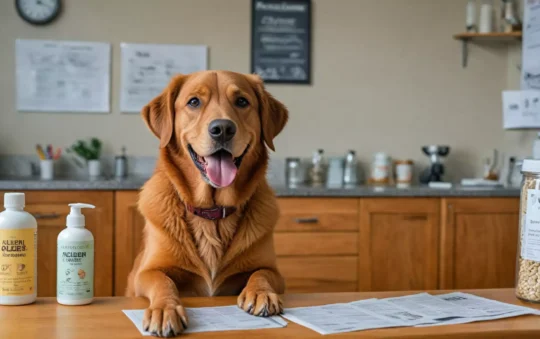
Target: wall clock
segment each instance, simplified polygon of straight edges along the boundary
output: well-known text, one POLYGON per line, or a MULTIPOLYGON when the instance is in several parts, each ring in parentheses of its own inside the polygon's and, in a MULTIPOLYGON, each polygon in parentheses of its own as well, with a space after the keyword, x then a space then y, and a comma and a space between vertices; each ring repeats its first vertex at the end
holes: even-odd
POLYGON ((15 0, 16 9, 20 17, 29 23, 35 25, 44 25, 49 23, 53 21, 59 14, 61 10, 61 0, 15 0))

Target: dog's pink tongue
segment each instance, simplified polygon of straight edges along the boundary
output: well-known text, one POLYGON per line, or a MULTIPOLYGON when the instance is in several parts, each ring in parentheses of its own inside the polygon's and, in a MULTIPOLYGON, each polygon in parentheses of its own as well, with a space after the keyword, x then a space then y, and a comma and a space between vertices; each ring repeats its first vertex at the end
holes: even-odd
POLYGON ((237 172, 237 168, 234 163, 232 155, 226 152, 217 152, 219 153, 209 156, 205 157, 207 163, 206 170, 207 175, 210 180, 217 185, 221 187, 225 187, 230 185, 234 180, 237 172))

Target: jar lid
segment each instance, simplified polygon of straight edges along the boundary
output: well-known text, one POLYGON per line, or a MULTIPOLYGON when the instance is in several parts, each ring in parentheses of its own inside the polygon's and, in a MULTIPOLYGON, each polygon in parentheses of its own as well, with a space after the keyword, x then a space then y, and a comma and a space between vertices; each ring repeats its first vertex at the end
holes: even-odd
POLYGON ((540 173, 540 160, 534 159, 526 159, 523 161, 522 168, 522 172, 529 172, 536 173, 540 173))
POLYGON ((405 159, 407 160, 396 160, 395 163, 396 165, 403 164, 413 165, 413 161, 409 159, 405 159))
POLYGON ((386 160, 388 157, 389 156, 385 153, 383 152, 378 152, 374 154, 374 158, 378 160, 386 160))

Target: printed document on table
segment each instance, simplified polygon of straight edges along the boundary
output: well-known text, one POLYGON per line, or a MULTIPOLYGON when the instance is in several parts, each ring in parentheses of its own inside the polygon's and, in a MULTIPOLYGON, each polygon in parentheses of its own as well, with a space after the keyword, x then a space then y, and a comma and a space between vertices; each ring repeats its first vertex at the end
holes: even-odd
MULTIPOLYGON (((184 333, 211 332, 217 331, 238 330, 266 329, 273 328, 281 328, 287 326, 287 322, 282 319, 278 316, 266 317, 259 317, 248 314, 236 306, 222 306, 219 307, 186 308, 189 323, 187 328, 184 333)), ((123 310, 124 314, 132 321, 142 335, 149 336, 152 334, 143 330, 142 325, 144 310, 123 310)))
POLYGON ((536 314, 535 310, 517 306, 510 305, 464 293, 458 294, 444 295, 443 297, 433 296, 427 293, 420 293, 420 294, 384 299, 385 300, 394 303, 404 308, 420 313, 429 317, 434 317, 433 321, 422 324, 416 325, 420 327, 429 326, 467 323, 488 320, 493 320, 527 314, 536 314))
MULTIPOLYGON (((446 294, 438 295, 436 297, 459 306, 468 308, 477 311, 485 313, 478 316, 486 314, 489 315, 497 315, 515 312, 531 312, 540 315, 540 311, 534 309, 516 305, 509 304, 485 298, 462 292, 454 292, 446 294)), ((532 313, 523 313, 527 315, 532 313)))
POLYGON ((433 321, 433 317, 422 314, 416 310, 404 308, 394 303, 392 303, 384 299, 377 299, 373 300, 364 300, 348 303, 352 306, 383 318, 397 322, 402 326, 412 326, 433 321))
POLYGON ((449 294, 433 296, 444 302, 451 303, 460 307, 467 308, 473 312, 473 315, 467 312, 467 316, 444 319, 437 319, 437 321, 430 324, 422 324, 417 327, 443 325, 460 324, 481 321, 486 321, 513 317, 523 315, 540 315, 540 311, 530 308, 504 303, 498 301, 492 300, 461 292, 454 292, 449 294), (478 315, 474 315, 475 311, 478 315))
POLYGON ((382 299, 409 310, 412 310, 425 316, 437 319, 455 317, 463 317, 474 316, 489 315, 485 312, 466 308, 447 301, 427 293, 421 293, 417 294, 384 299, 382 299))
POLYGON ((298 324, 311 329, 323 335, 380 328, 397 327, 402 325, 401 321, 389 319, 364 311, 349 304, 339 303, 320 306, 289 308, 284 310, 283 317, 298 324))
POLYGON ((523 1, 524 9, 523 37, 522 48, 522 60, 521 89, 526 90, 531 89, 540 90, 540 0, 529 0, 523 1))
POLYGON ((15 41, 16 75, 16 106, 18 111, 75 112, 85 112, 106 113, 110 111, 110 78, 111 46, 107 43, 72 41, 38 40, 27 40, 19 39, 15 41))
POLYGON ((143 44, 121 43, 121 75, 120 108, 121 112, 134 112, 139 113, 143 107, 164 90, 174 76, 180 74, 186 74, 207 69, 207 46, 201 45, 177 45, 155 44, 143 44))

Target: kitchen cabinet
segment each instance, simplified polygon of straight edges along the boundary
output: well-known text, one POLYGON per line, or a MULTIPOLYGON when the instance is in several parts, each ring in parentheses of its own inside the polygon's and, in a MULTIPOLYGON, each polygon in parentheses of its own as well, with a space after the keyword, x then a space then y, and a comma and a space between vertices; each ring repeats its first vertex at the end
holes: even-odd
POLYGON ((358 257, 359 267, 358 287, 360 291, 428 290, 437 288, 437 284, 439 228, 439 200, 428 198, 373 198, 360 200, 359 252, 358 257))
MULTIPOLYGON (((282 197, 277 200, 281 212, 277 223, 274 236, 278 267, 285 279, 287 293, 374 291, 437 289, 499 288, 513 286, 518 232, 519 198, 409 198, 313 198, 309 197, 289 198, 282 197)), ((137 207, 138 191, 26 191, 26 210, 36 216, 38 223, 38 296, 56 296, 56 240, 58 233, 65 228, 65 220, 69 210, 67 204, 73 202, 86 202, 96 205, 96 209, 84 211, 88 228, 95 236, 95 296, 124 295, 128 276, 134 261, 141 249, 143 232, 145 222, 137 207)), ((4 195, 0 193, 0 204, 4 195)))
POLYGON ((278 202, 281 214, 276 227, 274 238, 278 267, 285 280, 287 293, 322 292, 345 292, 357 290, 358 276, 358 199, 328 198, 279 198, 278 202))
POLYGON ((446 198, 441 200, 442 208, 441 242, 440 289, 475 289, 513 287, 514 281, 518 235, 519 211, 519 198, 446 198))
POLYGON ((144 225, 145 225, 145 219, 139 212, 137 207, 138 195, 139 191, 120 191, 116 193, 116 199, 115 218, 116 222, 115 233, 115 247, 116 249, 114 258, 115 266, 115 277, 114 296, 124 296, 127 285, 127 278, 133 266, 134 261, 141 249, 144 225))
MULTIPOLYGON (((276 226, 275 241, 275 248, 278 259, 278 268, 286 280, 287 292, 322 292, 357 291, 358 251, 358 199, 343 199, 283 198, 277 200, 282 213, 276 226)), ((144 219, 137 209, 138 192, 132 191, 116 192, 115 226, 115 295, 124 295, 127 284, 127 278, 137 255, 141 249, 144 219)))
MULTIPOLYGON (((35 216, 38 226, 38 252, 37 256, 38 282, 38 297, 47 297, 56 296, 57 235, 66 227, 66 218, 70 210, 67 204, 75 202, 83 202, 95 205, 96 209, 85 209, 84 214, 86 218, 86 226, 92 233, 95 239, 95 272, 94 291, 96 296, 111 296, 113 291, 113 192, 86 191, 25 191, 26 205, 25 210, 35 216)), ((3 192, 0 193, 0 199, 3 206, 3 192)))

